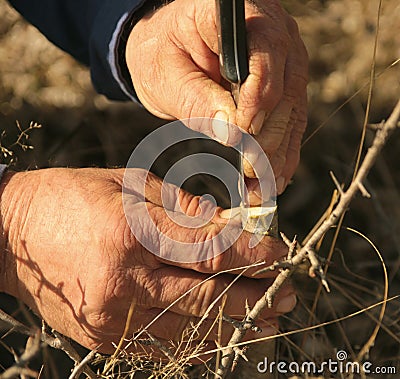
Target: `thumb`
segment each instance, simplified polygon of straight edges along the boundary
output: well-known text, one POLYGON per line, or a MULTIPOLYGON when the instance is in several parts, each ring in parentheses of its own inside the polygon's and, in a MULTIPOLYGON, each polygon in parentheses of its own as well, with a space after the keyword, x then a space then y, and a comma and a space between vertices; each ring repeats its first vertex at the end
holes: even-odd
POLYGON ((180 120, 190 119, 184 122, 189 128, 202 133, 228 146, 234 146, 240 142, 242 134, 239 128, 235 125, 236 121, 236 107, 230 92, 217 83, 209 77, 192 62, 189 56, 182 52, 182 56, 178 60, 175 69, 170 78, 170 83, 176 83, 175 98, 171 105, 172 116, 180 120), (202 120, 189 120, 194 118, 202 118, 202 120))

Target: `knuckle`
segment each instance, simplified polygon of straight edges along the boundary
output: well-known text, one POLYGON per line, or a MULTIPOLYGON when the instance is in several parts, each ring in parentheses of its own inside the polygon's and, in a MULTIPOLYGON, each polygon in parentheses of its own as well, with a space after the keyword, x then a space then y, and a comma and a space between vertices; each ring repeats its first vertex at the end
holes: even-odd
POLYGON ((201 73, 197 71, 194 71, 177 80, 178 82, 178 108, 180 111, 182 118, 187 118, 207 116, 204 113, 204 107, 206 103, 200 94, 204 92, 204 81, 202 77, 201 78, 201 73))

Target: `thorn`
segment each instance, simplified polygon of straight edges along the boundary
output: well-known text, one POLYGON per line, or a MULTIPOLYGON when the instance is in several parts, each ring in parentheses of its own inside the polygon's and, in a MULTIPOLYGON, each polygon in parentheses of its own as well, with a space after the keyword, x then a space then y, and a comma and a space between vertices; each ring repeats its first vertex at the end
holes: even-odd
POLYGON ((341 196, 345 193, 343 191, 343 187, 342 184, 341 186, 339 182, 332 171, 329 172, 332 179, 337 189, 341 196))
POLYGON ((385 120, 384 120, 379 123, 371 123, 367 124, 367 127, 371 130, 376 130, 374 131, 380 130, 382 129, 385 123, 385 120))
POLYGON ((258 333, 261 333, 262 331, 262 330, 259 326, 255 325, 254 324, 251 328, 251 331, 258 333))
POLYGON ((248 361, 248 359, 245 354, 244 354, 247 349, 247 347, 242 348, 244 349, 237 348, 239 347, 234 347, 233 349, 235 355, 232 364, 231 371, 232 373, 235 369, 240 358, 241 356, 247 363, 248 361))
POLYGON ((297 243, 297 236, 295 235, 292 242, 291 243, 289 247, 288 256, 287 255, 288 260, 291 260, 296 249, 297 243))
POLYGON ((243 322, 238 321, 234 319, 227 315, 223 314, 222 313, 222 317, 223 321, 225 321, 233 325, 233 327, 239 330, 244 330, 244 327, 243 322))
POLYGON ((319 266, 319 269, 315 272, 318 277, 320 278, 321 282, 321 283, 327 292, 330 293, 330 288, 328 282, 327 282, 325 274, 321 266, 319 266))
POLYGON ((371 195, 370 194, 366 189, 362 182, 357 182, 357 185, 362 195, 367 198, 371 198, 371 195))
POLYGON ((327 292, 330 293, 330 288, 326 279, 325 278, 321 278, 321 282, 327 292))
POLYGON ((241 357, 247 362, 248 362, 248 359, 246 355, 245 354, 245 353, 247 349, 247 347, 242 348, 244 349, 237 348, 237 354, 241 357))
POLYGON ((297 235, 294 236, 293 241, 289 240, 289 239, 282 231, 281 234, 282 239, 288 247, 289 249, 287 257, 287 261, 288 260, 292 259, 293 255, 294 252, 297 245, 297 235))
POLYGON ((246 316, 248 316, 251 310, 251 308, 248 302, 248 301, 247 297, 245 301, 245 306, 246 316))
POLYGON ((256 276, 264 273, 270 271, 274 271, 278 262, 274 262, 274 264, 261 269, 256 271, 256 272, 252 274, 252 276, 256 276))
POLYGON ((287 236, 282 232, 280 234, 282 239, 289 248, 291 243, 291 242, 287 236))
POLYGON ((321 266, 319 259, 319 258, 313 249, 309 249, 308 252, 308 257, 311 264, 309 271, 309 276, 313 278, 315 278, 317 275, 321 281, 322 284, 329 294, 330 290, 324 271, 321 266))

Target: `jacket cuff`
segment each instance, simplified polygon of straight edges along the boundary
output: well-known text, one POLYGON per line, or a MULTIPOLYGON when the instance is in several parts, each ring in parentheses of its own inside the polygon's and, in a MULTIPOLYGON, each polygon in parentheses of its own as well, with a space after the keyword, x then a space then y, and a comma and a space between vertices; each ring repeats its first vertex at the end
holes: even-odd
POLYGON ((94 86, 98 92, 113 100, 132 100, 138 102, 138 100, 129 77, 124 73, 120 63, 118 49, 124 28, 130 23, 132 18, 135 14, 146 2, 146 0, 122 0, 117 2, 114 0, 106 0, 96 17, 90 38, 90 57, 91 77, 94 86))
POLYGON ((4 174, 6 171, 8 167, 8 165, 6 164, 0 164, 0 183, 2 179, 4 175, 4 174))

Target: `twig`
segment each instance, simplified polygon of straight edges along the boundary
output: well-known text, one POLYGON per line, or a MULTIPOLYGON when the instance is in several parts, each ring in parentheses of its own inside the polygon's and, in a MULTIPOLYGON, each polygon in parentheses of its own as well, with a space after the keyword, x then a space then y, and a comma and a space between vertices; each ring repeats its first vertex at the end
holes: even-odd
POLYGON ((248 361, 248 359, 245 354, 247 348, 246 346, 241 349, 238 347, 233 347, 234 353, 234 357, 231 368, 231 372, 233 372, 235 369, 240 358, 241 356, 247 363, 248 361))
MULTIPOLYGON (((333 226, 335 225, 341 216, 347 209, 351 201, 359 191, 362 191, 363 183, 382 149, 390 136, 398 126, 398 122, 400 118, 400 100, 399 100, 387 121, 383 125, 381 129, 377 130, 375 137, 371 146, 368 150, 353 180, 347 190, 341 193, 339 200, 335 207, 327 219, 317 228, 304 245, 290 261, 293 266, 299 265, 307 257, 313 256, 314 247, 325 233, 333 226)), ((250 311, 248 315, 255 321, 263 309, 272 304, 271 300, 293 270, 288 268, 281 271, 263 297, 259 299, 255 305, 250 311)), ((223 348, 223 354, 216 377, 224 378, 232 364, 235 352, 233 346, 237 345, 244 337, 246 330, 235 329, 229 342, 227 347, 223 348)))
POLYGON ((14 365, 10 367, 0 375, 0 379, 11 379, 23 375, 32 376, 30 377, 35 377, 38 375, 32 370, 28 369, 25 367, 40 351, 41 343, 40 334, 38 333, 34 337, 30 337, 32 339, 31 343, 28 343, 24 352, 16 361, 14 365))
POLYGON ((364 183, 358 183, 359 189, 363 196, 367 198, 371 198, 371 196, 369 192, 368 192, 363 184, 364 183))
POLYGON ((95 356, 95 355, 97 352, 99 347, 97 347, 91 351, 84 357, 80 363, 75 366, 72 372, 69 377, 69 379, 72 379, 79 378, 80 374, 84 371, 86 365, 92 361, 95 356))
POLYGON ((34 330, 33 329, 26 326, 12 317, 2 310, 0 308, 0 320, 1 320, 7 324, 8 324, 11 329, 8 333, 13 332, 13 331, 18 332, 27 336, 33 336, 36 334, 34 330))
POLYGON ((146 332, 148 336, 150 341, 151 341, 151 345, 155 346, 167 357, 170 362, 174 362, 177 360, 176 359, 171 351, 168 347, 164 345, 156 338, 150 334, 151 333, 146 332))
MULTIPOLYGON (((80 356, 67 339, 61 334, 54 330, 52 330, 52 332, 55 336, 57 340, 58 344, 58 349, 63 350, 78 366, 81 362, 81 358, 80 356)), ((86 363, 83 366, 83 371, 88 377, 92 379, 96 379, 98 377, 97 376, 86 363)))
POLYGON ((322 284, 328 293, 330 292, 330 289, 323 269, 320 263, 320 261, 314 249, 315 248, 310 248, 307 255, 309 260, 311 264, 311 266, 309 270, 309 275, 310 277, 314 277, 317 275, 320 279, 322 284))
POLYGON ((333 172, 334 171, 330 171, 330 175, 340 195, 343 195, 343 186, 341 185, 340 184, 333 172))
MULTIPOLYGON (((289 268, 282 270, 272 284, 268 289, 265 294, 266 299, 268 308, 272 308, 274 298, 277 292, 284 282, 289 277, 292 272, 292 268, 289 268)), ((293 255, 296 249, 297 243, 296 235, 291 243, 287 242, 288 248, 289 248, 287 258, 288 256, 288 261, 293 262, 293 255)), ((265 307, 262 302, 260 304, 261 308, 256 317, 258 317, 258 315, 265 307)), ((284 236, 283 232, 281 236, 284 236)))
POLYGON ((133 298, 131 302, 130 306, 126 320, 124 330, 117 347, 116 348, 109 361, 106 365, 103 371, 103 373, 107 372, 113 364, 115 360, 115 359, 120 351, 122 346, 131 326, 132 317, 133 315, 136 303, 136 300, 133 298))
MULTIPOLYGON (((41 331, 35 327, 29 327, 23 324, 9 315, 7 313, 0 309, 0 320, 6 323, 10 327, 10 331, 8 333, 12 332, 16 332, 20 333, 29 337, 34 337, 39 335, 40 340, 51 347, 56 349, 63 350, 78 366, 81 362, 81 357, 67 340, 67 339, 57 332, 53 330, 53 337, 45 330, 45 326, 44 324, 41 331)), ((98 376, 94 373, 86 363, 83 367, 85 373, 89 378, 94 379, 98 376)), ((0 378, 2 379, 2 375, 0 378)))

